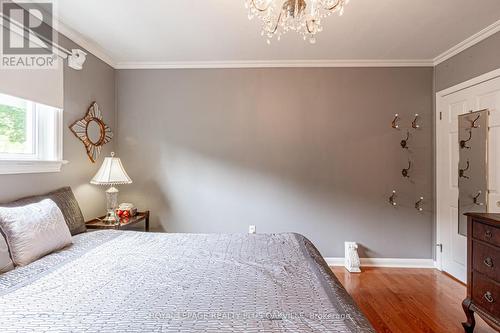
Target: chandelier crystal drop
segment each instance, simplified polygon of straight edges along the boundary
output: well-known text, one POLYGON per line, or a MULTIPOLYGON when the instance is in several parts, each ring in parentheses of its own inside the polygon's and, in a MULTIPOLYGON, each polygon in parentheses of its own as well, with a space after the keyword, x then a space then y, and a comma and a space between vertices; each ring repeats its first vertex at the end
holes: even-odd
POLYGON ((321 23, 322 19, 334 13, 342 15, 345 6, 350 0, 245 0, 245 5, 249 11, 248 16, 250 20, 257 17, 263 21, 262 28, 262 36, 266 37, 269 45, 274 35, 279 41, 282 35, 290 31, 295 31, 302 35, 305 40, 309 40, 313 45, 316 41, 316 34, 323 30, 321 23))

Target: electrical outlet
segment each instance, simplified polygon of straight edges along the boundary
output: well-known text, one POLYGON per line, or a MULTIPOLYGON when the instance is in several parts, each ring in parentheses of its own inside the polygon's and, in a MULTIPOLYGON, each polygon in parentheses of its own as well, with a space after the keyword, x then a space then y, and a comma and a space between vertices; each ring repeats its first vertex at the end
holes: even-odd
POLYGON ((249 228, 249 234, 255 234, 256 232, 256 226, 254 225, 250 225, 249 228))

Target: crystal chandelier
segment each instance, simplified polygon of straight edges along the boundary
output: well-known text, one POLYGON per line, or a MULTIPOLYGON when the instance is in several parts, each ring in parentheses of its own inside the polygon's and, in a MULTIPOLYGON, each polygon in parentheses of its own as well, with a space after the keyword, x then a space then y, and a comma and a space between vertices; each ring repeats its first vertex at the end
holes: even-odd
POLYGON ((253 19, 255 16, 263 20, 262 35, 266 37, 268 45, 275 34, 279 41, 282 35, 291 30, 296 31, 302 35, 305 41, 308 39, 313 45, 316 41, 315 35, 323 30, 321 23, 321 19, 334 13, 343 14, 344 7, 350 0, 245 0, 245 5, 249 11, 248 19, 253 19))

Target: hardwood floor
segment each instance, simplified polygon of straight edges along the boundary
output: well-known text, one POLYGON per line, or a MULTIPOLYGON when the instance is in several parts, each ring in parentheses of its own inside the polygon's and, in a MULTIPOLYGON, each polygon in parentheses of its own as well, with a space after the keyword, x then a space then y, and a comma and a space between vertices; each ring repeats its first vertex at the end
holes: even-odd
MULTIPOLYGON (((332 270, 350 294, 378 332, 405 332, 417 333, 421 332, 430 333, 435 332, 464 333, 461 323, 465 318, 461 305, 466 293, 466 287, 460 283, 443 273, 433 269, 364 268, 362 274, 350 274, 342 267, 334 267, 332 270)), ((475 333, 484 333, 495 332, 476 315, 477 323, 475 333)))

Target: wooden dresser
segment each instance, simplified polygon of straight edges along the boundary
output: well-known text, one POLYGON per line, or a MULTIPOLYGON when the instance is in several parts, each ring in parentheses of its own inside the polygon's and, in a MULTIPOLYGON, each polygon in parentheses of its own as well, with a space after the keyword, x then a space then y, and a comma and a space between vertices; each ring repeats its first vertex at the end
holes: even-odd
POLYGON ((473 332, 475 324, 474 313, 477 314, 496 330, 500 332, 500 214, 468 213, 468 234, 467 283, 467 297, 463 302, 463 308, 467 317, 467 322, 463 323, 466 332, 473 332))

